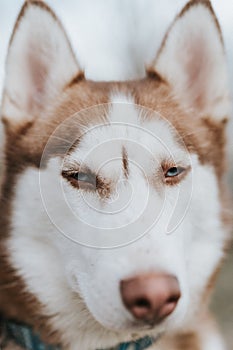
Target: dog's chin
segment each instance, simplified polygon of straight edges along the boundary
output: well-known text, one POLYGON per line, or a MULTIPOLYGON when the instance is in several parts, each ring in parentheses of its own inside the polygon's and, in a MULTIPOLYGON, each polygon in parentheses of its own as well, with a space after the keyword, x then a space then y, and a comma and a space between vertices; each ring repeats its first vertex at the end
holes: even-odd
POLYGON ((127 338, 131 337, 130 338, 130 340, 141 338, 145 336, 153 336, 153 338, 156 338, 161 334, 165 332, 165 327, 163 323, 159 324, 147 324, 137 321, 129 321, 129 320, 121 324, 118 324, 104 323, 97 321, 103 327, 108 331, 110 332, 119 333, 120 335, 127 334, 127 338))
POLYGON ((153 340, 156 341, 163 337, 165 333, 165 327, 161 326, 143 325, 137 324, 139 323, 127 323, 127 327, 116 327, 108 326, 110 327, 105 327, 105 336, 107 330, 108 337, 112 338, 112 334, 118 338, 120 343, 128 342, 132 342, 137 341, 145 337, 149 337, 153 340))
POLYGON ((117 333, 119 333, 119 337, 124 341, 128 342, 129 341, 136 341, 139 339, 146 337, 151 337, 151 339, 156 340, 160 339, 165 333, 165 327, 161 326, 162 325, 157 326, 149 325, 143 325, 136 323, 130 323, 127 328, 122 329, 118 329, 117 333))

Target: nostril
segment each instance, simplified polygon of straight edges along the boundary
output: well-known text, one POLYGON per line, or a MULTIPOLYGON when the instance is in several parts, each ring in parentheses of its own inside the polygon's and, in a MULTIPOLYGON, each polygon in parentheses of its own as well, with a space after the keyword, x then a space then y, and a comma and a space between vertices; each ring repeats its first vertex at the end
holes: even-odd
POLYGON ((177 303, 180 298, 180 294, 178 295, 179 294, 172 296, 168 298, 166 302, 169 303, 177 303))
POLYGON ((135 301, 135 306, 141 308, 145 308, 149 309, 151 308, 151 304, 150 304, 149 300, 148 300, 144 298, 140 298, 135 301))
POLYGON ((152 315, 151 315, 153 307, 150 301, 150 300, 147 299, 143 297, 142 297, 135 299, 132 303, 131 307, 128 308, 135 318, 141 320, 146 320, 152 317, 152 315))

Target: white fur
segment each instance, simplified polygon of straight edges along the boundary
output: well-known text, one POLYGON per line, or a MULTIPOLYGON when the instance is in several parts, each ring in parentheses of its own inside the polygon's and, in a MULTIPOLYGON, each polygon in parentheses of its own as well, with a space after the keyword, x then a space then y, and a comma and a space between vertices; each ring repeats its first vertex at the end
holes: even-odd
MULTIPOLYGON (((155 113, 150 123, 143 118, 148 112, 135 105, 132 97, 120 93, 111 95, 107 123, 90 127, 83 133, 78 147, 62 159, 53 157, 44 169, 27 168, 18 178, 13 202, 12 231, 7 243, 11 261, 26 283, 27 288, 44 304, 43 314, 50 316, 51 327, 60 331, 68 350, 104 348, 148 334, 156 334, 161 331, 173 332, 179 329, 190 329, 197 320, 195 316, 205 286, 223 254, 223 246, 227 233, 221 225, 218 185, 214 170, 209 166, 201 165, 196 154, 189 155, 177 140, 177 135, 172 125, 155 113), (119 289, 120 281, 136 274, 152 271, 162 271, 175 275, 180 283, 182 296, 175 311, 158 326, 150 330, 139 326, 123 305, 119 289), (62 169, 78 168, 81 163, 101 175, 105 180, 109 180, 111 189, 109 198, 103 199, 98 194, 75 189, 61 175, 62 169), (162 161, 168 159, 184 167, 192 167, 179 186, 165 186, 160 171, 162 161), (126 180, 122 165, 123 147, 129 158, 129 174, 126 180)), ((30 118, 35 110, 43 115, 44 108, 51 104, 61 89, 77 71, 78 66, 73 57, 63 32, 57 23, 50 15, 39 8, 32 6, 27 11, 16 33, 8 57, 4 112, 11 122, 18 122, 30 118), (26 46, 34 59, 39 59, 39 63, 51 69, 43 82, 42 94, 32 73, 28 59, 26 46), (38 42, 36 48, 28 39, 28 32, 38 42), (20 81, 24 78, 25 89, 21 89, 20 81), (34 104, 30 105, 33 92, 34 104)), ((177 42, 177 33, 184 24, 190 29, 190 23, 196 26, 198 13, 202 27, 204 16, 207 22, 207 37, 212 40, 216 33, 209 12, 198 7, 190 11, 189 20, 185 17, 174 27, 164 51, 159 58, 158 67, 174 85, 174 70, 179 71, 182 88, 185 84, 185 72, 172 63, 172 58, 167 59, 171 52, 177 54, 172 41, 177 42), (169 65, 173 74, 166 74, 169 65)), ((215 48, 218 63, 222 64, 222 50, 217 38, 215 48)), ((215 103, 214 117, 220 117, 219 108, 215 103)), ((223 75, 221 88, 225 88, 225 74, 222 70, 223 75)), ((182 43, 188 42, 185 34, 182 43)))
POLYGON ((78 65, 69 45, 67 38, 59 22, 53 18, 49 12, 38 6, 34 5, 29 5, 20 21, 12 42, 9 49, 6 67, 6 76, 2 109, 2 114, 11 121, 12 117, 15 124, 19 123, 23 120, 30 120, 49 105, 61 92, 63 88, 79 71, 78 65))
MULTIPOLYGON (((104 211, 109 208, 108 203, 103 204, 98 197, 84 196, 59 176, 62 165, 61 160, 53 159, 45 170, 41 170, 40 179, 38 170, 28 168, 21 176, 16 187, 16 194, 13 206, 13 230, 7 245, 11 252, 11 261, 26 281, 28 290, 37 296, 45 306, 44 312, 48 315, 57 314, 50 319, 53 327, 60 330, 70 349, 92 349, 109 346, 124 340, 131 339, 133 333, 140 335, 166 330, 172 330, 192 324, 194 312, 206 282, 222 256, 223 240, 223 229, 221 225, 217 183, 211 168, 200 165, 195 155, 189 158, 181 147, 176 142, 168 124, 158 117, 152 123, 140 122, 136 107, 130 103, 126 107, 131 124, 115 130, 116 125, 122 121, 122 111, 116 102, 110 110, 110 118, 114 117, 114 123, 92 130, 83 137, 78 149, 65 160, 66 168, 81 158, 86 162, 85 157, 92 148, 91 139, 97 148, 111 138, 112 143, 104 155, 100 147, 93 158, 87 159, 88 166, 94 169, 111 158, 121 159, 123 144, 130 159, 130 172, 128 184, 118 187, 120 199, 128 195, 127 187, 131 184, 135 192, 131 204, 121 212, 111 215, 104 211), (134 326, 132 318, 123 305, 119 293, 119 284, 121 280, 140 272, 152 271, 166 271, 177 276, 181 287, 182 297, 175 312, 159 326, 152 331, 144 331, 134 326), (147 179, 153 175, 161 160, 170 155, 163 147, 160 141, 167 145, 174 158, 192 166, 192 171, 181 184, 184 191, 177 187, 162 188, 161 194, 146 182, 140 167, 144 169, 147 179), (163 210, 157 221, 145 235, 131 244, 113 249, 95 249, 87 247, 85 243, 95 242, 93 245, 112 244, 112 238, 108 241, 107 235, 102 235, 100 228, 110 221, 119 235, 123 232, 128 235, 127 239, 132 241, 132 232, 128 232, 129 222, 137 216, 146 191, 149 191, 149 206, 138 219, 137 226, 141 230, 145 229, 145 219, 153 222, 156 211, 163 210), (192 184, 193 188, 190 206, 181 223, 171 235, 166 233, 168 219, 171 215, 178 195, 187 192, 192 184), (83 239, 82 245, 74 242, 61 233, 61 229, 74 240, 79 241, 83 239), (97 211, 87 206, 85 200, 87 200, 102 212, 97 211), (72 209, 82 220, 77 219, 67 205, 66 200, 72 209), (144 151, 139 151, 141 147, 149 147, 144 151), (148 130, 155 135, 148 137, 148 130), (123 228, 117 228, 119 221, 123 228), (202 201, 204 197, 209 205, 202 201), (84 218, 90 225, 85 225, 84 218), (98 239, 93 240, 93 233, 98 239)), ((105 176, 119 181, 122 177, 121 166, 117 161, 107 167, 105 176)), ((183 211, 183 205, 186 200, 183 194, 176 205, 183 211)))
POLYGON ((208 8, 198 3, 188 11, 178 20, 173 24, 166 40, 165 45, 158 57, 155 63, 156 69, 174 86, 174 92, 186 107, 196 110, 204 116, 210 116, 220 120, 230 115, 231 107, 231 103, 229 93, 225 53, 215 21, 208 8))

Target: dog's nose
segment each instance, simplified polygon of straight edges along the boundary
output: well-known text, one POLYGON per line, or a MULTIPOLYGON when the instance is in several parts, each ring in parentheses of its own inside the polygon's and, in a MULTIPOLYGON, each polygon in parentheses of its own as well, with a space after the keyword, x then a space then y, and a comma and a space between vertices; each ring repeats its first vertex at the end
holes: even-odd
POLYGON ((140 275, 136 277, 121 281, 120 289, 123 302, 126 307, 135 318, 142 321, 155 324, 158 323, 174 311, 181 295, 179 284, 175 276, 163 274, 149 274, 145 275, 140 275))

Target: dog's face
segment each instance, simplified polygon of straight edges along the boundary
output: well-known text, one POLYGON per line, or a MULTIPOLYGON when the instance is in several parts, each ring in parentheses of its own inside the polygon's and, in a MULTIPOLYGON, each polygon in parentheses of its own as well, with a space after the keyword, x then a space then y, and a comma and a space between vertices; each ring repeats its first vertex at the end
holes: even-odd
POLYGON ((169 31, 160 50, 145 79, 137 82, 101 83, 86 81, 82 75, 59 22, 46 6, 34 1, 25 6, 18 20, 9 51, 2 111, 7 133, 6 157, 9 173, 18 160, 21 165, 15 184, 12 209, 11 229, 7 241, 9 260, 25 283, 28 292, 32 293, 43 305, 42 314, 49 316, 52 328, 61 332, 63 341, 69 343, 75 342, 78 333, 87 334, 88 344, 112 345, 114 341, 128 339, 137 332, 143 336, 150 328, 153 334, 173 330, 189 320, 207 292, 208 283, 222 257, 226 233, 223 223, 219 188, 224 170, 224 126, 229 107, 225 61, 219 28, 209 3, 205 1, 194 1, 184 9, 169 31))

